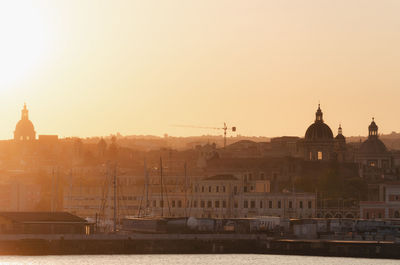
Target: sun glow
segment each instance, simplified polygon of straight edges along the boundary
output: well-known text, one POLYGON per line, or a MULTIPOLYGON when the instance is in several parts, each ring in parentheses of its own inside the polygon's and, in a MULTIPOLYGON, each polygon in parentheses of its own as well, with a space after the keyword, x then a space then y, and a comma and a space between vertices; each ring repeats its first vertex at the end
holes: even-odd
POLYGON ((34 74, 34 69, 38 67, 46 54, 48 42, 47 26, 44 22, 44 16, 36 9, 32 6, 28 5, 22 5, 21 2, 11 1, 2 1, 0 5, 0 71, 1 75, 0 80, 0 92, 7 92, 11 91, 18 81, 22 81, 29 75, 34 74))

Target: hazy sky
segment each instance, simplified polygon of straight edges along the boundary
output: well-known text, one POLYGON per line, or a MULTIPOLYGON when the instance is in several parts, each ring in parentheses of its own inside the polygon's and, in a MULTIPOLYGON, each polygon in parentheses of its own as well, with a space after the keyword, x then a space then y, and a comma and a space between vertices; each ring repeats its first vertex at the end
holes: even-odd
POLYGON ((58 134, 62 136, 80 136, 107 135, 118 132, 123 134, 186 135, 217 134, 219 131, 171 127, 172 124, 208 126, 222 126, 224 121, 238 127, 238 133, 244 135, 267 136, 294 135, 303 136, 308 125, 313 121, 318 102, 320 101, 325 120, 335 133, 341 121, 345 135, 365 135, 372 116, 374 116, 381 132, 400 131, 400 1, 335 0, 249 1, 219 0, 101 1, 39 1, 0 1, 0 139, 11 139, 23 102, 27 103, 37 134, 58 134))

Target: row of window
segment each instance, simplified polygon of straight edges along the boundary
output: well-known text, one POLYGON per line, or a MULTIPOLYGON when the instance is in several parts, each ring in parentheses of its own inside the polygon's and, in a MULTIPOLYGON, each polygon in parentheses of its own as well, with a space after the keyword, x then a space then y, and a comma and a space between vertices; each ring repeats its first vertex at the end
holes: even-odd
MULTIPOLYGON (((262 201, 258 201, 258 206, 255 200, 248 201, 246 199, 243 203, 243 208, 251 208, 253 209, 258 208, 262 209, 263 208, 268 208, 270 209, 275 208, 279 209, 283 208, 283 203, 279 199, 274 206, 274 202, 270 200, 267 204, 262 201)), ((219 201, 220 200, 212 201, 211 200, 207 201, 202 200, 200 201, 194 200, 192 206, 194 208, 227 208, 227 203, 225 200, 219 201)), ((302 201, 298 201, 297 207, 301 209, 305 208, 312 209, 312 201, 307 201, 307 205, 302 201)), ((183 204, 181 200, 176 201, 172 199, 171 204, 171 208, 182 208, 183 204)), ((290 209, 295 208, 293 201, 288 201, 287 207, 290 209)), ((237 201, 234 201, 234 208, 239 208, 239 205, 237 201)), ((157 207, 157 202, 153 200, 153 207, 157 207)), ((159 207, 163 207, 163 201, 159 201, 159 207)), ((190 201, 187 202, 187 207, 190 207, 190 201)))
MULTIPOLYGON (((210 192, 221 193, 225 193, 226 191, 226 187, 224 186, 201 186, 201 188, 200 188, 197 186, 195 186, 195 192, 199 192, 199 191, 203 193, 207 192, 212 193, 210 192)), ((254 186, 250 186, 244 186, 243 188, 243 192, 255 191, 254 190, 254 186)), ((236 186, 234 186, 233 191, 234 195, 238 193, 238 187, 236 186)))

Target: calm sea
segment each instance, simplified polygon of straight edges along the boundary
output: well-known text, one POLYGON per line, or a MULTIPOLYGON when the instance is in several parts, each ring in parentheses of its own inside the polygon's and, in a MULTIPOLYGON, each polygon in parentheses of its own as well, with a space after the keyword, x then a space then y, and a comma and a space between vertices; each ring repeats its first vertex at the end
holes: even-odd
POLYGON ((167 265, 221 264, 232 265, 258 264, 279 265, 349 265, 370 264, 389 265, 400 264, 399 260, 370 259, 348 258, 297 256, 271 255, 234 255, 229 254, 225 255, 88 255, 66 256, 4 256, 0 257, 0 264, 13 264, 22 264, 59 265, 64 264, 68 265, 75 264, 83 264, 81 265, 92 264, 99 265, 104 264, 111 265, 116 264, 126 265, 124 264, 167 265))

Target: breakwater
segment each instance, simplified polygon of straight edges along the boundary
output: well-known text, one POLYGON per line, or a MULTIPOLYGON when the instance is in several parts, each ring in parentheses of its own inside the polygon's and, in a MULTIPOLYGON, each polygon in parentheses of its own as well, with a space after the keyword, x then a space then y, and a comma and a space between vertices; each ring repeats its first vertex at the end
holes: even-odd
POLYGON ((354 257, 379 258, 400 258, 400 244, 395 242, 387 241, 308 240, 272 238, 265 235, 249 234, 140 234, 118 235, 98 235, 0 235, 0 254, 5 255, 60 255, 83 254, 211 254, 215 253, 222 254, 238 253, 243 254, 273 254, 327 256, 354 257))

